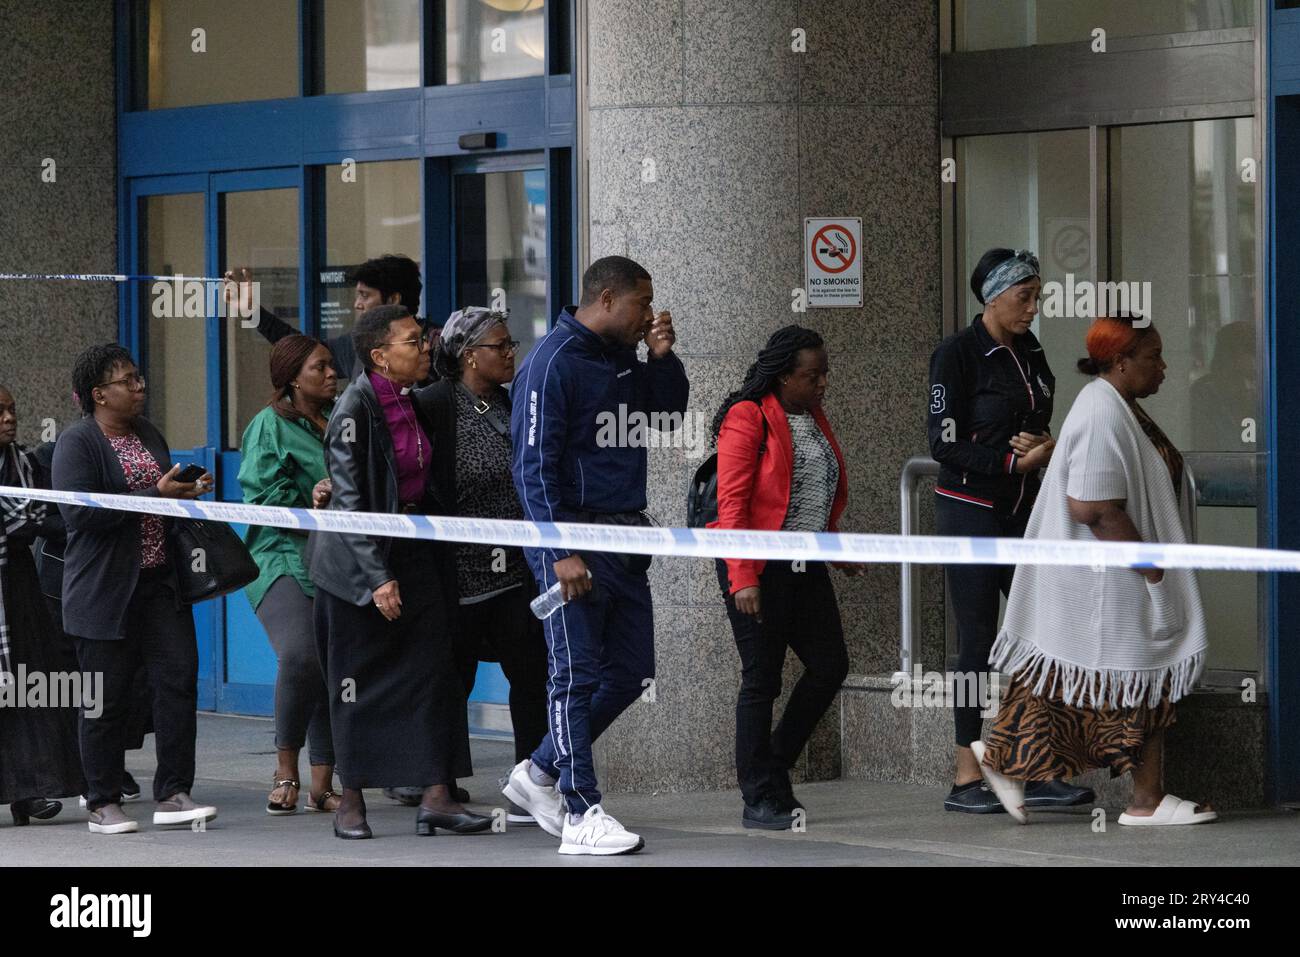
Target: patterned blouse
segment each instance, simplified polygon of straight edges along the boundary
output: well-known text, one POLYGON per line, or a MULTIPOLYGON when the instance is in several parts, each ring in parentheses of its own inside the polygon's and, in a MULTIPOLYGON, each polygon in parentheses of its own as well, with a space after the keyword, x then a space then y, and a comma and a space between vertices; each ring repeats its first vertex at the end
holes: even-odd
MULTIPOLYGON (((508 519, 523 519, 523 514, 511 473, 512 445, 509 432, 501 433, 491 424, 490 415, 508 424, 511 410, 502 394, 494 394, 488 401, 491 410, 481 414, 467 390, 458 386, 454 390, 456 417, 456 455, 455 482, 458 514, 469 517, 508 519)), ((528 578, 523 552, 519 548, 460 543, 457 547, 457 574, 460 604, 470 604, 482 601, 522 584, 528 578)))
POLYGON ((1153 444, 1168 468, 1176 497, 1181 501, 1183 467, 1184 463, 1182 455, 1160 428, 1137 403, 1133 402, 1131 406, 1143 431, 1153 444))
MULTIPOLYGON (((105 436, 119 459, 130 491, 136 491, 155 486, 162 476, 161 467, 134 432, 123 436, 105 436)), ((141 568, 156 568, 165 565, 167 561, 163 520, 158 516, 141 515, 139 519, 141 534, 141 568)))
POLYGON ((794 455, 793 475, 788 510, 781 530, 819 532, 826 531, 839 478, 839 465, 831 445, 812 414, 787 414, 792 436, 794 455))

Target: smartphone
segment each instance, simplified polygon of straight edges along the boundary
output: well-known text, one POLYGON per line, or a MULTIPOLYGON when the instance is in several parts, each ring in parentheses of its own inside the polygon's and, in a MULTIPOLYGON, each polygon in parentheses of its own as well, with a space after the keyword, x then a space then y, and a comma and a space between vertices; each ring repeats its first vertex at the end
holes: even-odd
POLYGON ((1021 415, 1019 431, 1034 434, 1042 434, 1048 431, 1050 419, 1045 410, 1040 409, 1021 415))
POLYGON ((179 473, 172 479, 177 482, 188 483, 192 483, 196 481, 206 473, 206 469, 202 466, 197 464, 190 464, 181 469, 179 473))

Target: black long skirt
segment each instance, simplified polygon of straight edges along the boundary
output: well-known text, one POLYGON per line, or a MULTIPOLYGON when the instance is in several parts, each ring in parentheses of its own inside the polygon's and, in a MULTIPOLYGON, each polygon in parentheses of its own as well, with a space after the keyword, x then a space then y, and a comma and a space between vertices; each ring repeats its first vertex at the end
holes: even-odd
POLYGON ((84 794, 86 787, 80 759, 78 732, 78 703, 64 702, 72 707, 51 707, 52 700, 42 702, 30 699, 29 694, 35 687, 29 676, 43 674, 48 696, 57 684, 51 679, 60 672, 77 672, 77 659, 61 654, 63 635, 49 619, 29 549, 11 541, 2 578, 6 617, 10 627, 10 669, 16 678, 26 673, 28 681, 0 690, 0 804, 36 797, 60 798, 84 794), (18 702, 16 696, 22 696, 24 703, 45 706, 8 706, 18 702))
POLYGON ((389 558, 398 582, 403 611, 397 620, 389 623, 372 603, 361 608, 318 587, 314 607, 316 636, 329 695, 330 720, 340 780, 345 788, 451 785, 456 776, 468 776, 468 756, 463 751, 464 694, 456 673, 451 611, 445 586, 445 554, 436 543, 396 540, 389 558))

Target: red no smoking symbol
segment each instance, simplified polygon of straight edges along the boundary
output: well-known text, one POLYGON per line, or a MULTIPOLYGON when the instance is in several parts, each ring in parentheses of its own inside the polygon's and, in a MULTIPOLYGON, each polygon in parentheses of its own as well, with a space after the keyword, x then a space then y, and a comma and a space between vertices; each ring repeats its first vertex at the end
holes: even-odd
POLYGON ((844 227, 834 224, 828 224, 820 229, 813 237, 812 246, 812 253, 814 261, 819 268, 825 272, 833 274, 845 271, 854 263, 857 254, 856 243, 851 232, 844 227))

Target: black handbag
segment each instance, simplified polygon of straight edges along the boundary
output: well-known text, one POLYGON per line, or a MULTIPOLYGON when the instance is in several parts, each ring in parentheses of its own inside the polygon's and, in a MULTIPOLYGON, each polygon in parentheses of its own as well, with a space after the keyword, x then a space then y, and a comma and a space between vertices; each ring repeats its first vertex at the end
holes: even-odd
POLYGON ((172 551, 178 583, 178 598, 184 604, 192 604, 220 597, 243 588, 257 579, 260 572, 246 545, 228 523, 198 519, 174 519, 171 540, 172 551))

